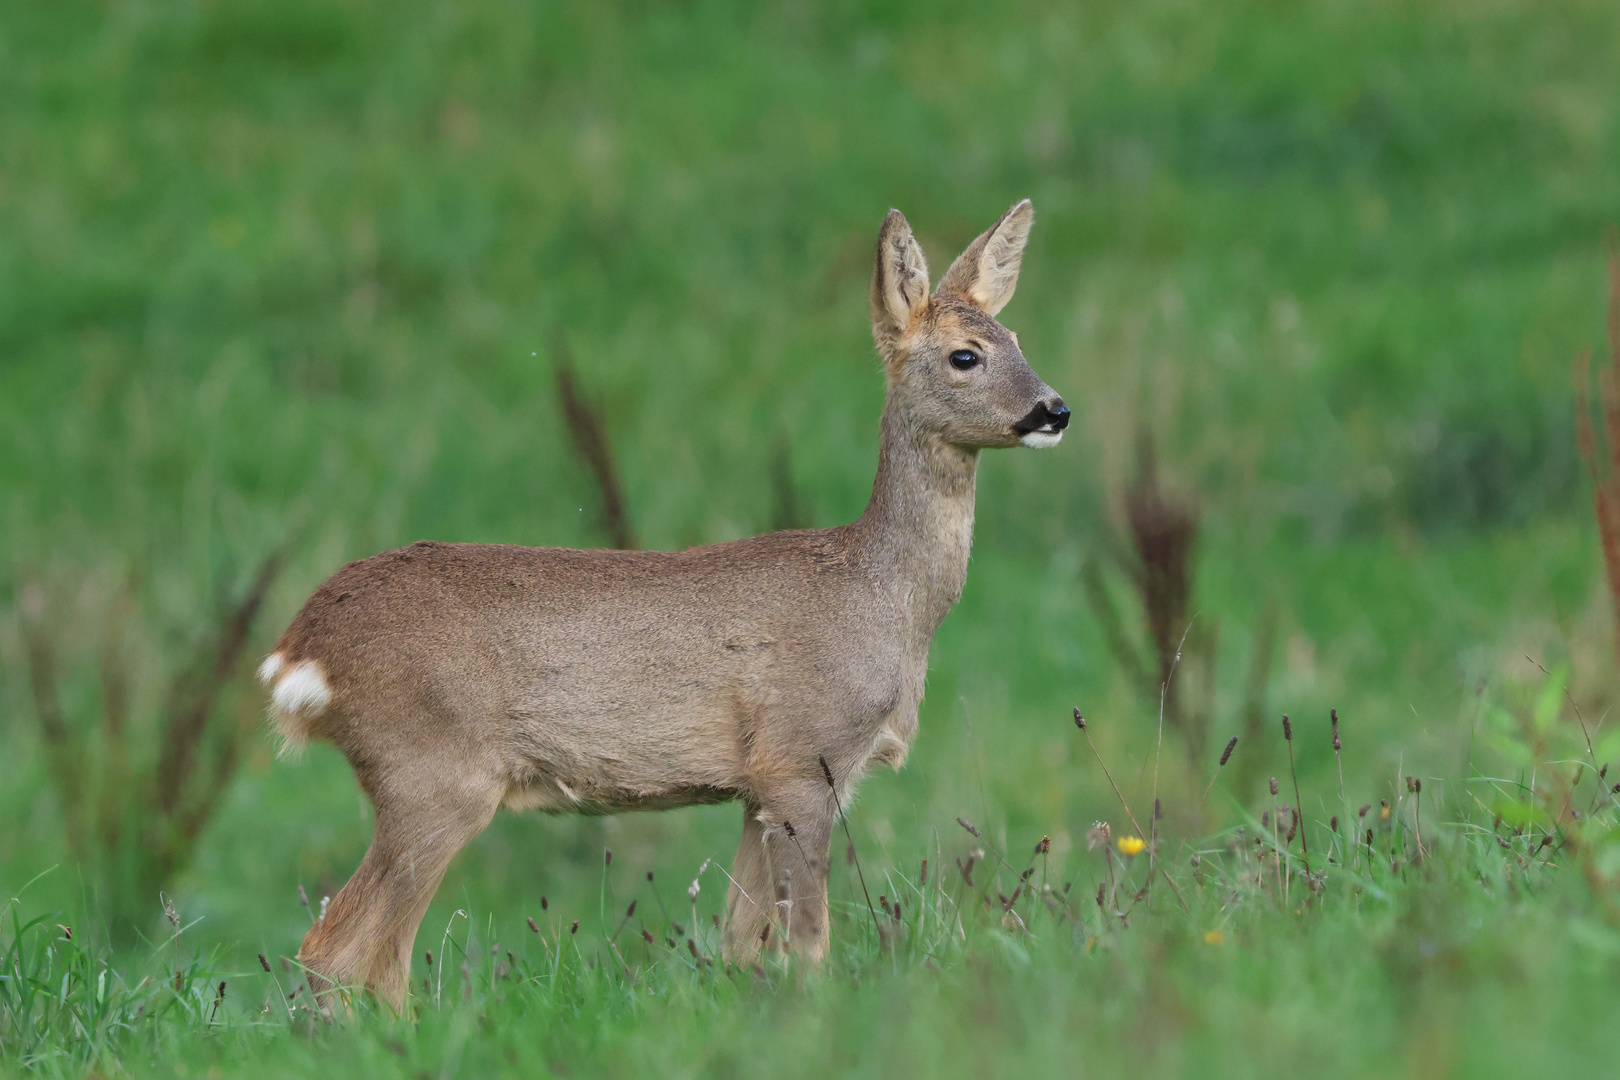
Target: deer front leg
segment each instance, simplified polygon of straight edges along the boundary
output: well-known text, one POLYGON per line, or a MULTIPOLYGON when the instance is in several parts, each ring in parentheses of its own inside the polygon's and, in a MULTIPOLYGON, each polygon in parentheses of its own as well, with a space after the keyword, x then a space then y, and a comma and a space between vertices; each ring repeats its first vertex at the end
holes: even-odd
POLYGON ((770 821, 763 831, 772 869, 775 911, 784 949, 818 964, 825 957, 829 944, 828 878, 832 809, 818 805, 827 801, 824 786, 815 800, 800 800, 793 815, 782 814, 780 820, 770 821))
POLYGON ((817 962, 826 954, 829 940, 827 893, 828 855, 833 815, 825 786, 820 784, 757 803, 746 803, 743 838, 731 872, 732 883, 728 891, 728 913, 723 942, 723 955, 729 961, 744 962, 771 952, 789 951, 817 962))

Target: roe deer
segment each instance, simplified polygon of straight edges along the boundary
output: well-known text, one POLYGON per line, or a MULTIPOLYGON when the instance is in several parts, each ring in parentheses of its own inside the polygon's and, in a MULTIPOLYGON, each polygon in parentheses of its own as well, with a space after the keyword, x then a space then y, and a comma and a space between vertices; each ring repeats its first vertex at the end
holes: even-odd
POLYGON ((835 800, 821 769, 825 759, 842 800, 872 764, 901 765, 914 735, 931 639, 965 583, 972 531, 977 453, 982 448, 1057 445, 1071 412, 1026 363, 1015 336, 993 318, 1012 296, 1034 210, 1027 199, 1013 206, 956 259, 931 296, 925 258, 901 212, 890 210, 879 233, 871 293, 871 324, 887 381, 878 468, 870 504, 856 523, 831 529, 789 531, 677 552, 554 549, 423 541, 344 566, 312 595, 261 667, 275 722, 288 745, 326 738, 346 755, 375 808, 374 840, 358 869, 303 941, 299 956, 323 994, 334 986, 366 986, 398 1010, 404 1004, 417 926, 454 854, 485 827, 500 806, 600 813, 741 800, 743 834, 732 870, 722 951, 733 960, 775 947, 818 961, 828 948, 827 873, 835 800))

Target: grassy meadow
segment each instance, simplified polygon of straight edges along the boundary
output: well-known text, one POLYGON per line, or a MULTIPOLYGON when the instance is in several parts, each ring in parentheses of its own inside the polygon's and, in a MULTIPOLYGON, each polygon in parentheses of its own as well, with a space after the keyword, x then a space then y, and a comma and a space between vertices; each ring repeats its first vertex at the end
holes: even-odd
POLYGON ((849 4, 20 0, 0 7, 0 897, 0 1071, 43 1076, 952 1076, 1591 1075, 1620 1051, 1620 812, 1606 763, 1620 759, 1614 619, 1574 423, 1571 361, 1605 342, 1604 232, 1620 215, 1620 9, 1606 2, 849 4), (564 358, 608 434, 635 539, 667 549, 855 518, 871 489, 883 388, 866 316, 873 240, 889 206, 905 210, 938 274, 976 233, 1025 195, 1038 213, 1017 295, 1001 317, 1076 418, 1057 450, 986 453, 967 591, 937 637, 919 735, 904 771, 869 776, 847 820, 875 912, 845 858, 834 859, 834 957, 819 975, 772 963, 727 970, 714 959, 738 807, 586 819, 504 814, 455 861, 417 940, 411 1015, 318 1020, 283 961, 369 843, 371 811, 335 750, 279 760, 249 673, 311 590, 344 562, 418 539, 603 546, 602 493, 572 447, 555 391, 564 358), (1155 446, 1163 488, 1198 521, 1176 707, 1206 734, 1161 725, 1128 522, 1144 439, 1155 446), (1134 816, 1159 836, 1157 853, 1124 854, 1134 816), (275 553, 257 610, 239 607, 275 553))

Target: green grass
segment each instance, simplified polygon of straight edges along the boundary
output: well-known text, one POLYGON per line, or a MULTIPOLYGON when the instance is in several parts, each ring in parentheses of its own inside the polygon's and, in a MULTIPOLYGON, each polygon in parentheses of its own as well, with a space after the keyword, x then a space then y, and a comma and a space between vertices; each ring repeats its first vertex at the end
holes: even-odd
MULTIPOLYGON (((825 969, 815 975, 773 963, 726 970, 706 961, 719 936, 681 902, 665 909, 652 887, 604 865, 600 889, 622 888, 602 924, 571 933, 569 911, 541 911, 532 933, 518 917, 455 917, 423 934, 436 960, 418 964, 418 994, 407 1018, 379 1014, 364 1000, 340 1023, 315 1017, 286 966, 229 970, 218 954, 195 958, 184 929, 157 945, 139 974, 65 939, 49 921, 0 933, 8 979, 0 985, 0 1025, 13 1059, 41 1075, 77 1075, 87 1067, 133 1075, 402 1075, 729 1076, 765 1067, 780 1075, 1012 1075, 1051 1070, 1067 1075, 1258 1076, 1309 1070, 1339 1075, 1502 1076, 1588 1070, 1620 1049, 1609 1016, 1620 938, 1572 868, 1584 849, 1555 841, 1430 821, 1419 860, 1409 797, 1386 823, 1373 811, 1375 841, 1346 853, 1319 830, 1315 837, 1320 894, 1305 889, 1300 852, 1288 856, 1289 900, 1255 821, 1175 869, 1187 911, 1164 891, 1132 901, 1148 874, 1144 859, 1090 855, 1083 870, 1119 884, 1102 908, 1089 888, 1053 878, 1047 859, 1010 852, 1031 867, 1031 893, 997 904, 994 899, 1017 879, 981 857, 973 887, 956 868, 891 872, 874 885, 903 905, 899 921, 881 914, 882 942, 859 900, 839 903, 837 946, 825 969), (627 894, 637 901, 642 918, 616 918, 627 894)), ((1612 832, 1613 812, 1593 816, 1612 832)))
MULTIPOLYGON (((886 208, 906 210, 936 269, 1018 196, 1038 208, 1019 293, 1004 314, 1037 370, 1076 407, 1076 428, 1056 453, 986 455, 968 589, 938 638, 919 738, 905 772, 868 779, 850 821, 868 875, 894 890, 926 854, 950 878, 968 817, 1009 853, 1051 835, 1053 880, 1093 891, 1103 868, 1085 832, 1124 817, 1067 717, 1078 704, 1138 813, 1150 801, 1155 705, 1118 670, 1080 581, 1099 559, 1135 631, 1128 586, 1105 556, 1139 427, 1152 427, 1173 483, 1203 507, 1194 607, 1213 640, 1213 739, 1244 730, 1245 684, 1266 610, 1278 622, 1263 740, 1247 740, 1200 811, 1212 757, 1167 742, 1160 783, 1168 837, 1201 845, 1266 810, 1265 778, 1286 773, 1274 715, 1291 712, 1313 843, 1340 808, 1326 710, 1342 714, 1349 802, 1393 800, 1398 769, 1437 793, 1437 856, 1372 894, 1341 874, 1305 915, 1255 896, 1236 905, 1224 945, 1203 945, 1212 915, 1167 904, 1092 937, 1095 905, 1023 939, 975 910, 932 968, 912 936, 883 956, 840 877, 839 954, 824 977, 698 975, 631 942, 628 985, 598 944, 649 869, 672 906, 706 858, 725 865, 736 843, 736 807, 587 820, 504 816, 454 864, 416 952, 470 911, 475 974, 493 936, 537 970, 546 954, 523 917, 581 918, 582 968, 561 979, 483 983, 463 1002, 458 969, 416 1020, 287 1031, 255 956, 292 954, 308 920, 295 891, 334 892, 369 840, 368 809, 332 750, 280 762, 260 734, 172 894, 185 929, 176 951, 156 897, 133 897, 136 926, 93 868, 74 865, 42 756, 18 618, 0 622, 0 883, 36 951, 57 922, 76 927, 39 993, 79 998, 30 1036, 0 1031, 2 1067, 72 1074, 555 1073, 1070 1072, 1226 1075, 1588 1071, 1606 1053, 1618 974, 1605 880, 1607 839, 1593 835, 1505 887, 1477 776, 1566 778, 1585 745, 1525 653, 1553 668, 1593 724, 1617 699, 1609 612, 1572 433, 1568 363, 1602 336, 1602 229, 1620 217, 1620 14, 1608 3, 1018 4, 692 4, 19 2, 0 10, 0 602, 11 612, 40 583, 62 646, 64 712, 78 724, 95 715, 107 614, 125 581, 135 597, 124 636, 135 732, 152 734, 165 682, 222 603, 282 543, 289 561, 253 638, 262 651, 313 586, 345 560, 418 538, 600 544, 591 482, 570 455, 552 395, 552 352, 565 340, 608 420, 637 535, 659 548, 734 538, 770 527, 775 463, 786 454, 797 500, 819 526, 857 515, 871 483, 882 388, 864 317, 871 245, 886 208), (85 1003, 106 962, 129 994, 85 1003), (601 901, 603 848, 615 851, 614 902, 601 901)), ((712 916, 725 881, 711 864, 698 904, 712 916)), ((1598 763, 1620 757, 1608 725, 1595 738, 1598 763)), ((252 725, 256 697, 226 703, 252 725)))

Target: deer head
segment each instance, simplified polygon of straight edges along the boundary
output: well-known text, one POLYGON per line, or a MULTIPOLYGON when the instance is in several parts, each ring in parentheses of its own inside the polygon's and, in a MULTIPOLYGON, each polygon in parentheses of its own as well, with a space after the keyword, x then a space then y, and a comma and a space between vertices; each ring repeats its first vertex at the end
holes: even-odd
POLYGON ((1024 446, 1043 448, 1058 444, 1071 414, 1060 396, 1039 378, 1024 358, 1016 336, 995 318, 1013 295, 1033 214, 1032 203, 1023 199, 965 248, 931 293, 926 259, 903 214, 891 209, 880 230, 871 293, 873 337, 883 358, 891 399, 911 430, 966 449, 1024 446))

